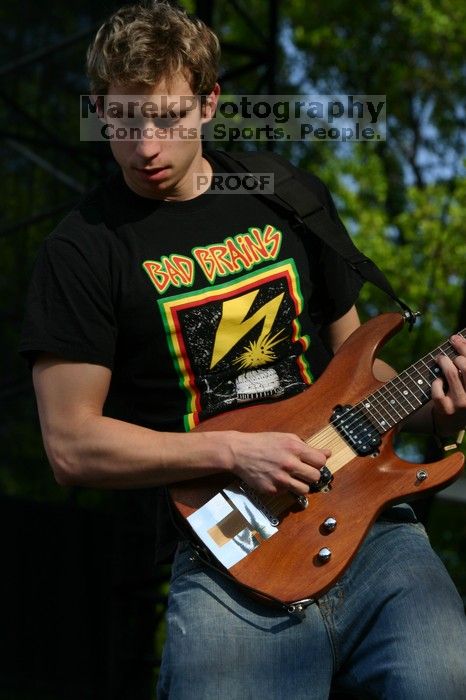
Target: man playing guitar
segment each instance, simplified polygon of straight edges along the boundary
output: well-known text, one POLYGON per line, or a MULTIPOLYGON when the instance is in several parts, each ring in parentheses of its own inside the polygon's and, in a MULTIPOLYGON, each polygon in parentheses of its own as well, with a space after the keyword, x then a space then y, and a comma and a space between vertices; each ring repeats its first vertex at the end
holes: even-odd
MULTIPOLYGON (((110 489, 156 488, 219 474, 240 480, 262 497, 291 493, 305 498, 321 478, 321 470, 331 458, 331 448, 312 446, 291 430, 190 430, 210 417, 250 403, 297 396, 320 376, 329 360, 360 325, 355 303, 362 282, 343 260, 316 239, 307 247, 285 216, 250 194, 211 193, 208 184, 219 167, 214 155, 202 151, 201 127, 212 118, 218 98, 218 38, 201 22, 165 2, 123 8, 105 22, 89 48, 88 67, 93 93, 117 100, 139 94, 160 108, 162 95, 180 104, 179 96, 208 96, 173 114, 145 115, 146 121, 159 128, 159 138, 109 141, 120 170, 86 197, 43 243, 32 279, 21 350, 31 363, 45 448, 58 484, 110 489), (198 138, 164 138, 160 133, 181 127, 198 138), (202 190, 194 185, 199 174, 207 176, 202 190)), ((457 699, 466 695, 466 627, 460 598, 410 507, 403 504, 384 511, 372 526, 349 567, 337 582, 308 606, 301 618, 250 597, 240 586, 200 560, 187 540, 177 543, 167 618, 167 637, 158 689, 158 700, 245 698, 328 698, 331 682, 362 697, 414 700, 457 699)), ((466 424, 466 339, 454 335, 449 341, 455 353, 435 358, 443 376, 433 380, 430 400, 409 421, 405 429, 431 431, 433 415, 438 435, 453 435, 466 424)), ((297 172, 335 220, 339 219, 327 189, 314 175, 297 172)), ((396 373, 378 359, 373 370, 380 381, 390 380, 396 373)), ((166 546, 179 535, 168 527, 158 534, 166 546)))

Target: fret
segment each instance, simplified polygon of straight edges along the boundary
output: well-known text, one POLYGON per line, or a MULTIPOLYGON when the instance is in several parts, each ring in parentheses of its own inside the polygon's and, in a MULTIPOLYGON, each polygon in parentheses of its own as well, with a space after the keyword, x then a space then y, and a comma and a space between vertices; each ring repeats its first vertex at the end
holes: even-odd
POLYGON ((385 397, 381 388, 372 394, 372 402, 375 406, 384 419, 384 422, 392 424, 393 418, 393 411, 391 406, 387 398, 385 397))
POLYGON ((433 372, 436 378, 438 378, 442 376, 440 368, 437 364, 434 356, 433 353, 429 353, 426 357, 429 357, 434 365, 432 372, 433 372))
POLYGON ((419 374, 420 378, 415 380, 421 393, 425 399, 423 403, 430 399, 430 386, 422 373, 417 367, 416 365, 412 365, 410 369, 419 374), (427 383, 427 388, 426 386, 427 383))
POLYGON ((413 377, 409 374, 410 373, 406 370, 399 375, 402 380, 404 385, 416 402, 418 407, 423 404, 422 400, 419 396, 419 388, 413 377))
MULTIPOLYGON (((373 421, 379 431, 383 433, 417 410, 431 399, 431 385, 435 378, 442 378, 442 372, 435 359, 439 355, 444 355, 453 360, 457 355, 449 340, 445 342, 416 362, 357 404, 356 408, 373 421)), ((466 328, 456 334, 466 338, 466 328)))
POLYGON ((426 363, 423 358, 412 365, 412 369, 420 375, 424 380, 429 382, 431 378, 431 372, 430 368, 426 363))
POLYGON ((380 391, 386 391, 390 396, 388 400, 392 408, 397 414, 399 419, 401 420, 408 415, 409 415, 410 411, 406 409, 406 408, 390 389, 389 383, 383 387, 380 391))
POLYGON ((418 361, 417 365, 419 365, 419 369, 427 379, 435 378, 434 368, 436 365, 435 361, 429 360, 427 355, 418 361))
POLYGON ((411 391, 407 386, 400 375, 391 380, 388 384, 392 385, 395 390, 398 391, 399 396, 401 401, 409 406, 404 406, 409 413, 415 411, 419 407, 417 398, 411 391), (401 383, 402 389, 396 386, 396 385, 401 383), (414 404, 410 399, 410 395, 413 400, 414 398, 414 404))
MULTIPOLYGON (((406 385, 418 401, 421 406, 426 402, 426 396, 422 389, 422 384, 420 385, 418 380, 413 376, 412 372, 412 368, 410 367, 402 373, 403 379, 406 385)), ((424 382, 422 377, 422 382, 424 382)))
POLYGON ((419 361, 422 362, 426 368, 428 372, 432 375, 431 380, 435 379, 439 376, 440 372, 440 368, 435 363, 435 367, 432 367, 423 360, 419 361))
MULTIPOLYGON (((376 401, 379 408, 381 401, 385 402, 384 410, 385 416, 384 421, 378 421, 381 426, 384 430, 388 429, 399 423, 403 419, 413 412, 414 408, 410 401, 406 401, 406 397, 401 393, 398 397, 396 392, 400 393, 395 384, 399 377, 396 377, 375 392, 369 398, 373 407, 376 401)), ((362 402, 367 409, 367 403, 362 402)), ((399 381, 403 386, 405 383, 399 381)))
POLYGON ((380 402, 384 402, 385 406, 385 410, 388 416, 390 424, 392 425, 397 422, 400 416, 394 405, 394 398, 390 394, 385 385, 376 391, 373 396, 380 402))
POLYGON ((373 408, 377 410, 372 400, 372 395, 366 399, 358 404, 357 405, 362 412, 367 415, 370 419, 375 420, 381 430, 381 432, 385 432, 387 429, 387 422, 378 410, 377 412, 380 418, 373 412, 373 408))

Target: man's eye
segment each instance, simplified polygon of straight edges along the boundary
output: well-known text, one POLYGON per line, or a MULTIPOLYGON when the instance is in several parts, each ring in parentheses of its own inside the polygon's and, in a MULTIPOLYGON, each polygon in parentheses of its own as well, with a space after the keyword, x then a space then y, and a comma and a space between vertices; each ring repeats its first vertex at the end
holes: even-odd
POLYGON ((164 129, 169 128, 173 126, 179 122, 181 117, 177 116, 178 117, 161 117, 153 119, 154 125, 158 128, 164 129))

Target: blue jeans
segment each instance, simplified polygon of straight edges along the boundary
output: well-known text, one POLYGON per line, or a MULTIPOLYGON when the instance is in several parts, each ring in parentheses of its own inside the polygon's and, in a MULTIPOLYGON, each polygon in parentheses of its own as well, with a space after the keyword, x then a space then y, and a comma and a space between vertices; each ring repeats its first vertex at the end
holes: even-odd
POLYGON ((308 607, 303 620, 252 600, 234 584, 206 568, 193 557, 189 545, 181 544, 175 560, 167 616, 167 636, 158 688, 158 700, 256 700, 261 697, 270 700, 327 700, 331 686, 354 692, 357 698, 372 698, 392 700, 460 700, 466 697, 466 625, 462 602, 443 565, 431 548, 423 527, 417 523, 396 523, 379 520, 373 527, 351 565, 337 584, 317 602, 308 607))

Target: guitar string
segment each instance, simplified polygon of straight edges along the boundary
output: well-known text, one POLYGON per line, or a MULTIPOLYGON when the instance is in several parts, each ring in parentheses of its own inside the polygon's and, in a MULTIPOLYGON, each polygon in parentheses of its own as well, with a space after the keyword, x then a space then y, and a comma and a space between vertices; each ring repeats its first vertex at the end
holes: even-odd
MULTIPOLYGON (((367 397, 363 398, 356 406, 363 404, 363 406, 355 411, 352 415, 353 420, 346 426, 346 429, 353 428, 361 417, 367 417, 367 413, 363 409, 365 403, 367 404, 369 398, 376 402, 369 405, 376 410, 382 418, 382 422, 368 410, 370 418, 376 421, 385 433, 391 426, 385 427, 387 422, 378 407, 382 407, 386 412, 388 407, 384 407, 382 402, 387 400, 383 395, 386 390, 390 391, 390 387, 394 387, 396 382, 403 384, 406 391, 410 393, 418 404, 417 408, 414 408, 404 393, 404 398, 410 404, 411 408, 404 417, 406 417, 426 403, 430 398, 430 392, 426 395, 422 387, 416 384, 416 389, 420 390, 426 401, 423 401, 419 398, 411 387, 404 382, 403 375, 407 375, 406 379, 414 381, 413 377, 409 373, 410 370, 414 370, 419 373, 424 381, 424 377, 414 365, 412 365, 392 379, 388 381, 381 387, 367 397), (382 400, 379 399, 377 395, 382 395, 382 400)), ((444 350, 441 345, 434 351, 425 356, 426 357, 430 356, 434 362, 433 353, 439 351, 453 359, 457 356, 452 346, 448 345, 444 350)), ((423 357, 416 364, 423 362, 435 378, 439 377, 424 361, 423 357)), ((395 421, 394 425, 401 421, 395 421)), ((333 427, 332 423, 329 427, 333 427)), ((398 405, 401 405, 398 400, 398 405)))
MULTIPOLYGON (((386 390, 391 393, 390 389, 395 387, 396 383, 404 385, 407 392, 418 402, 418 406, 414 407, 409 399, 406 399, 406 394, 403 396, 411 408, 406 415, 402 417, 397 409, 400 420, 395 421, 395 424, 399 422, 426 403, 430 398, 430 392, 426 395, 423 389, 416 385, 420 390, 425 400, 423 403, 410 386, 406 384, 401 375, 408 372, 408 379, 414 380, 409 374, 409 370, 414 369, 424 379, 423 375, 419 371, 413 364, 412 366, 392 379, 387 382, 369 397, 375 399, 378 404, 384 406, 377 398, 376 394, 382 394, 386 390)), ((326 447, 331 447, 328 443, 329 439, 338 446, 344 438, 338 433, 335 425, 330 422, 327 426, 317 433, 318 437, 313 446, 317 448, 326 447)), ((434 378, 439 376, 428 366, 424 359, 429 357, 435 363, 434 353, 442 352, 452 359, 457 356, 451 344, 444 343, 445 347, 441 346, 427 355, 415 364, 423 363, 434 378)), ((353 420, 346 427, 347 430, 355 426, 355 425, 361 417, 368 417, 363 408, 356 410, 353 414, 353 420)), ((376 417, 369 412, 370 417, 376 420, 380 424, 376 417)), ((313 436, 305 443, 310 444, 315 436, 313 436)), ((367 400, 363 399, 356 405, 363 404, 367 400)), ((351 446, 344 440, 345 446, 351 446)), ((399 407, 403 405, 398 402, 399 407)), ((390 428, 387 428, 383 431, 385 432, 390 428)), ((382 400, 388 400, 384 398, 382 400)))
MULTIPOLYGON (((355 428, 361 418, 367 419, 369 413, 369 419, 379 424, 383 432, 382 433, 375 427, 378 433, 382 434, 392 427, 386 420, 378 408, 380 405, 383 409, 383 403, 374 395, 380 391, 372 393, 370 402, 365 399, 361 400, 356 406, 363 405, 363 407, 355 409, 351 415, 351 421, 345 425, 345 430, 350 431, 355 428), (381 417, 380 421, 370 408, 376 410, 381 417), (365 402, 368 405, 364 406, 365 402)), ((325 439, 333 434, 338 429, 334 422, 330 421, 328 425, 323 430, 319 432, 319 437, 324 438, 319 442, 324 446, 325 439)), ((415 409, 411 404, 411 410, 404 417, 400 417, 394 424, 400 422, 411 413, 421 407, 424 403, 418 398, 413 390, 409 389, 410 394, 413 396, 418 404, 415 409)), ((383 388, 388 388, 388 382, 383 388)), ((407 385, 401 379, 402 384, 407 385)), ((426 404, 429 397, 426 397, 426 404)), ((387 411, 387 407, 383 410, 387 411)), ((394 380, 390 380, 392 383, 394 380)))
MULTIPOLYGON (((424 361, 428 358, 435 363, 434 354, 443 354, 452 359, 458 357, 452 345, 446 341, 395 377, 387 382, 381 387, 367 397, 362 399, 356 406, 363 404, 370 398, 377 401, 383 407, 384 396, 381 400, 376 398, 376 394, 382 394, 386 390, 391 393, 390 386, 397 382, 406 385, 401 375, 408 373, 408 379, 414 380, 409 374, 409 370, 415 370, 424 381, 425 378, 415 366, 420 363, 424 364, 426 368, 436 379, 440 376, 424 361)), ((337 431, 337 429, 331 422, 315 435, 305 441, 308 445, 315 437, 319 438, 314 442, 313 447, 330 447, 329 440, 336 446, 340 446, 343 439, 345 447, 351 447, 337 431)), ((296 494, 285 493, 268 496, 262 499, 263 503, 274 515, 278 515, 297 498, 296 494)), ((430 395, 425 396, 423 389, 417 383, 416 387, 420 389, 422 395, 424 395, 425 401, 421 400, 409 386, 405 391, 410 393, 419 404, 415 409, 404 393, 404 398, 410 406, 410 410, 403 418, 395 407, 400 418, 394 425, 399 422, 422 406, 430 399, 430 395)), ((353 413, 353 420, 347 425, 346 429, 353 427, 358 421, 360 417, 368 417, 362 408, 353 413)), ((466 329, 456 334, 464 338, 466 329)), ((379 423, 378 419, 369 413, 370 418, 374 418, 379 423)), ((382 418, 383 414, 378 411, 382 418)), ((388 428, 383 431, 388 432, 388 428)))
MULTIPOLYGON (((410 408, 404 417, 406 417, 412 412, 421 406, 430 399, 430 393, 426 393, 419 382, 415 384, 415 388, 419 391, 426 401, 422 401, 410 385, 406 383, 406 380, 415 381, 410 371, 417 372, 420 376, 422 382, 426 381, 424 377, 414 364, 392 379, 388 381, 381 387, 367 397, 358 402, 367 408, 368 398, 372 399, 371 407, 376 409, 382 419, 381 421, 369 411, 370 417, 376 420, 384 432, 388 429, 384 426, 387 422, 382 412, 379 407, 384 411, 390 413, 393 403, 385 407, 383 402, 387 403, 386 392, 391 393, 391 388, 398 389, 395 384, 400 384, 404 386, 403 398, 410 404, 410 408), (410 394, 418 404, 415 409, 407 398, 410 394)), ((457 356, 456 355, 451 345, 442 352, 452 359, 457 356)), ((415 364, 423 362, 428 370, 432 374, 432 378, 437 378, 438 376, 424 361, 424 357, 415 364)), ((355 414, 356 421, 363 412, 361 407, 355 414)), ((404 405, 398 399, 397 403, 400 408, 404 405)), ((433 353, 429 353, 433 361, 433 353)))

